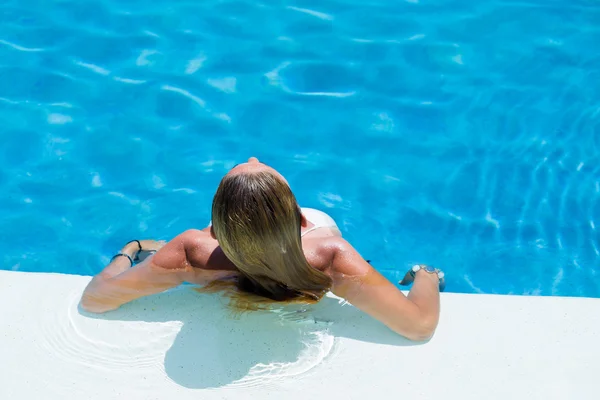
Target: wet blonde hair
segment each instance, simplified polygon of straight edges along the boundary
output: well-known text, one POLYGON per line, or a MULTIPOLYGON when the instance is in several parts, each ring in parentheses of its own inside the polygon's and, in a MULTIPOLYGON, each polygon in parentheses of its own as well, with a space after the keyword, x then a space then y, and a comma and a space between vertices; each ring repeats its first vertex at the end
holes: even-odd
POLYGON ((331 287, 332 281, 329 276, 310 266, 304 255, 301 240, 301 226, 303 218, 295 197, 285 181, 269 171, 259 171, 248 173, 228 174, 221 181, 212 203, 212 226, 213 232, 223 252, 234 264, 240 272, 237 277, 229 281, 218 281, 206 286, 206 291, 222 290, 229 286, 228 294, 231 298, 233 307, 239 311, 262 309, 278 302, 295 302, 314 303, 320 300, 331 287))

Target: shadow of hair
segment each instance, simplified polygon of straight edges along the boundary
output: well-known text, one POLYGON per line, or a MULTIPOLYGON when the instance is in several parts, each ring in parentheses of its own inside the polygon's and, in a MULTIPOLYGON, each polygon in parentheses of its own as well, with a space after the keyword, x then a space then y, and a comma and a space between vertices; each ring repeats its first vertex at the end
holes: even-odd
POLYGON ((182 321, 182 327, 165 356, 164 367, 168 377, 179 385, 189 388, 215 388, 230 385, 236 386, 264 384, 271 380, 299 375, 318 365, 333 351, 337 338, 344 338, 386 345, 407 346, 422 344, 422 342, 412 342, 393 332, 382 324, 350 305, 343 305, 332 295, 327 295, 319 303, 307 306, 299 305, 284 306, 277 311, 252 311, 239 315, 234 315, 227 306, 227 299, 219 294, 201 294, 195 291, 192 285, 184 285, 163 293, 139 299, 123 306, 117 310, 102 314, 87 313, 79 307, 80 314, 89 318, 109 320, 157 322, 182 321))

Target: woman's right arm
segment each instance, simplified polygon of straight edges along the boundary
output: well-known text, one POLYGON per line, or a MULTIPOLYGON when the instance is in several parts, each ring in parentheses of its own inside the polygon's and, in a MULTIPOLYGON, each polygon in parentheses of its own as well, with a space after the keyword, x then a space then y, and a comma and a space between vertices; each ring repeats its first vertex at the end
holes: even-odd
POLYGON ((440 310, 439 281, 437 274, 431 274, 421 270, 416 274, 413 286, 407 297, 393 284, 366 262, 352 246, 343 239, 337 237, 331 247, 333 251, 332 273, 333 281, 332 292, 383 323, 397 333, 411 340, 422 341, 429 339, 433 335, 438 323, 440 310))
MULTIPOLYGON (((151 258, 134 265, 124 257, 119 257, 115 259, 99 274, 92 279, 83 292, 81 300, 81 305, 84 310, 95 313, 102 313, 117 309, 122 305, 141 297, 161 292, 179 285, 194 276, 194 270, 190 264, 190 258, 197 260, 202 249, 199 231, 187 230, 162 247, 162 243, 149 240, 142 240, 140 246, 147 250, 158 250, 151 258)), ((120 252, 133 258, 139 246, 134 243, 129 243, 120 252)))

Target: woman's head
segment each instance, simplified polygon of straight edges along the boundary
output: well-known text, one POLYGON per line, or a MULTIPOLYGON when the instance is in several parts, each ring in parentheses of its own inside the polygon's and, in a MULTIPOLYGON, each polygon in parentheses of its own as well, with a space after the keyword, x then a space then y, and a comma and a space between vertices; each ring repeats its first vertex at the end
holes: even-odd
POLYGON ((296 300, 313 302, 318 301, 331 286, 331 278, 310 266, 304 256, 301 240, 301 229, 304 219, 294 196, 288 184, 282 176, 273 169, 261 163, 255 158, 251 158, 247 163, 236 166, 223 178, 214 197, 212 207, 212 231, 225 255, 236 265, 240 272, 237 285, 239 292, 257 295, 275 301, 289 301, 296 300))

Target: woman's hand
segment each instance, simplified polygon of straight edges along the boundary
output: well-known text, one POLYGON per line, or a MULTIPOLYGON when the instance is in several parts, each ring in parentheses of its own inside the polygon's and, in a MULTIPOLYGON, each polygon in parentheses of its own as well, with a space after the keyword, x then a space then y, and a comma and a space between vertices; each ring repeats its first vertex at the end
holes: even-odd
POLYGON ((153 252, 157 251, 161 248, 166 244, 166 241, 146 240, 141 240, 139 241, 142 247, 141 251, 149 252, 153 252))
POLYGON ((129 242, 125 245, 121 251, 121 253, 128 254, 137 262, 145 260, 149 256, 153 254, 163 247, 166 243, 165 241, 147 240, 134 240, 129 242))
POLYGON ((137 262, 146 259, 149 255, 153 254, 163 247, 166 243, 165 241, 147 240, 132 240, 125 245, 119 253, 126 254, 131 257, 131 259, 137 262))

